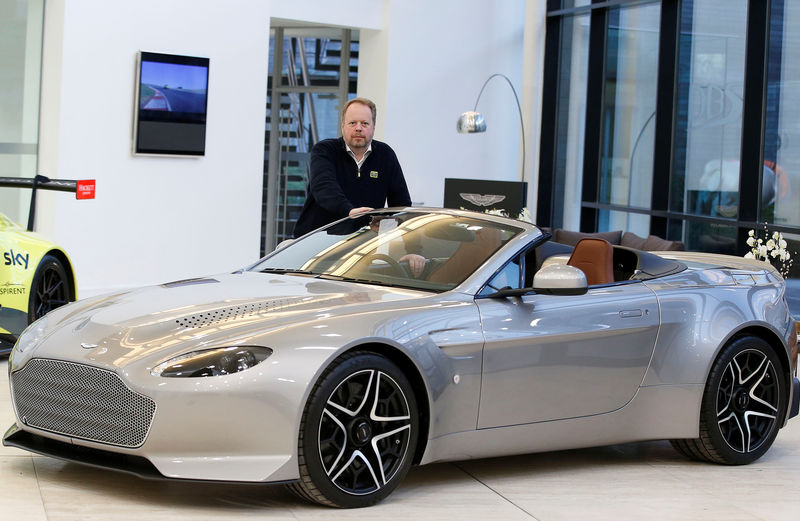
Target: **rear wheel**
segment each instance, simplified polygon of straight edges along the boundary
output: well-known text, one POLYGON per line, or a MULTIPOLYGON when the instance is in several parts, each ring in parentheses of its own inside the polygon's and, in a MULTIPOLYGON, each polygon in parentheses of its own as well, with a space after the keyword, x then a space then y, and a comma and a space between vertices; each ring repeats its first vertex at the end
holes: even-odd
POLYGON ((289 488, 303 498, 331 506, 349 508, 369 506, 386 497, 402 480, 409 470, 414 453, 419 425, 417 407, 410 384, 398 367, 381 355, 365 352, 353 352, 340 357, 325 371, 313 390, 304 411, 299 434, 298 453, 300 481, 289 488))
POLYGON ((733 465, 748 464, 760 458, 769 448, 775 440, 786 405, 787 393, 779 372, 780 364, 774 351, 763 339, 747 336, 738 339, 726 346, 713 366, 704 391, 700 421, 700 437, 693 440, 672 440, 673 446, 681 453, 693 459, 733 465))
POLYGON ((48 312, 72 300, 72 293, 66 270, 59 259, 51 255, 45 255, 40 262, 33 277, 30 291, 28 317, 30 322, 42 317, 48 312))

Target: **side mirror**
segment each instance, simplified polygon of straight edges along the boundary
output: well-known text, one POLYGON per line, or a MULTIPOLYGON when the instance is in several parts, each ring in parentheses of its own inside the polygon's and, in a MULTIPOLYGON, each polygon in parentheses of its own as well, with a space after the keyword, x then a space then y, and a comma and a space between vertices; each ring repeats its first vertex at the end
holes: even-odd
POLYGON ((588 289, 587 279, 583 271, 575 267, 564 264, 552 264, 542 268, 535 274, 533 282, 533 288, 535 292, 540 294, 563 295, 578 295, 585 294, 588 289))
POLYGON ((588 290, 587 280, 583 271, 575 267, 564 264, 551 264, 541 268, 535 275, 532 288, 505 288, 488 295, 488 298, 520 297, 533 292, 540 294, 557 295, 584 295, 588 290))

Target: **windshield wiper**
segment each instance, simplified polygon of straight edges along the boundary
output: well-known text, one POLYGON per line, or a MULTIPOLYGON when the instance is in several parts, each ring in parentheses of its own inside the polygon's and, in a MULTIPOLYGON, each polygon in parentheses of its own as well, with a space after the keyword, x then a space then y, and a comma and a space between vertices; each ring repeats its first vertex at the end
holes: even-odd
POLYGON ((268 267, 260 270, 261 273, 287 274, 307 275, 312 276, 317 275, 310 271, 306 270, 286 268, 272 268, 268 267))

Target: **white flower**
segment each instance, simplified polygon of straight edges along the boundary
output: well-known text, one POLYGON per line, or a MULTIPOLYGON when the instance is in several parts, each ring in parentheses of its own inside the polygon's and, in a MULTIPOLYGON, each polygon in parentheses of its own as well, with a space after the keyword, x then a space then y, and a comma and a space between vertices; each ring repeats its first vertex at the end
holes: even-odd
POLYGON ((767 253, 768 251, 766 246, 760 244, 758 248, 758 255, 761 257, 765 258, 767 257, 767 253))
POLYGON ((755 239, 751 236, 747 239, 746 243, 748 246, 753 247, 755 244, 755 239))
POLYGON ((775 231, 772 236, 773 240, 777 241, 778 240, 782 237, 781 236, 780 232, 775 231))
POLYGON ((749 237, 754 237, 754 230, 750 229, 748 233, 749 237))
POLYGON ((772 250, 774 249, 776 245, 774 240, 772 239, 771 239, 767 241, 766 246, 768 250, 772 250))
POLYGON ((755 257, 754 253, 752 251, 747 253, 744 256, 744 258, 750 259, 754 259, 755 257))
POLYGON ((773 258, 777 258, 782 253, 778 250, 776 249, 772 249, 774 250, 771 250, 770 254, 773 258))
POLYGON ((778 244, 781 249, 786 249, 787 247, 787 242, 781 237, 778 244))
POLYGON ((521 211, 517 218, 519 220, 520 220, 532 223, 532 217, 527 207, 523 207, 521 211))

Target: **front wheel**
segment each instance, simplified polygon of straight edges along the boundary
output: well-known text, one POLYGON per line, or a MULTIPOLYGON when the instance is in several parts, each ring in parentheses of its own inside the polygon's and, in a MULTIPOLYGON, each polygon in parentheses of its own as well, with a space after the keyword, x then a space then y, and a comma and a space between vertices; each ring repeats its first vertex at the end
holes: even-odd
POLYGON ((290 485, 290 489, 302 497, 326 505, 344 508, 368 507, 386 497, 402 480, 409 470, 414 454, 419 426, 417 406, 410 384, 400 369, 388 359, 378 354, 366 352, 352 352, 340 357, 325 371, 312 391, 304 411, 299 434, 298 453, 300 482, 290 485))
POLYGON ((51 255, 45 255, 40 262, 33 277, 30 292, 28 311, 28 318, 30 322, 42 317, 48 312, 72 300, 72 292, 66 269, 59 259, 51 255))
POLYGON ((732 465, 748 464, 760 458, 769 448, 775 440, 786 405, 787 395, 785 385, 779 372, 780 364, 774 351, 763 339, 748 336, 737 339, 724 348, 711 370, 703 396, 700 421, 700 438, 692 440, 672 440, 672 444, 683 454, 694 459, 732 465))

